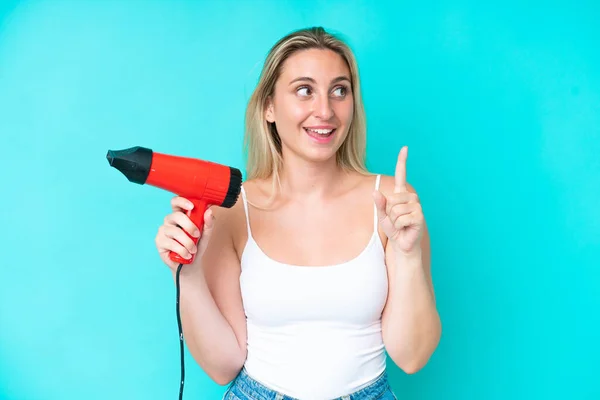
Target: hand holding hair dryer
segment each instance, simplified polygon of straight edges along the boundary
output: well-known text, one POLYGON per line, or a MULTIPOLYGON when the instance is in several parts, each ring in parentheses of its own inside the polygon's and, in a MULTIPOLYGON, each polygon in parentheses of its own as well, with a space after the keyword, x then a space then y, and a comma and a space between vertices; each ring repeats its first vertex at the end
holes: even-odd
MULTIPOLYGON (((199 159, 158 153, 144 147, 137 146, 126 149, 120 150, 109 150, 106 157, 110 165, 123 173, 130 182, 149 185, 163 189, 190 200, 194 205, 193 209, 187 215, 202 233, 204 223, 204 214, 208 206, 213 205, 227 208, 231 208, 238 200, 242 184, 242 175, 239 169, 199 159)), ((174 252, 170 252, 169 256, 171 260, 183 264, 189 264, 193 262, 195 254, 189 259, 183 258, 174 252)), ((196 245, 199 238, 195 238, 186 232, 196 245)))

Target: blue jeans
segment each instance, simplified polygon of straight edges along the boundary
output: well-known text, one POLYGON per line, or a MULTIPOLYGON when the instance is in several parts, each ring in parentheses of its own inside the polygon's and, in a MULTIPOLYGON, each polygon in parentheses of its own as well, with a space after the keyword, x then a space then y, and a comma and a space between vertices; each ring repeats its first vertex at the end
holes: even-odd
MULTIPOLYGON (((223 400, 299 400, 279 393, 263 385, 249 376, 243 368, 223 396, 223 400)), ((353 393, 332 400, 397 400, 389 384, 386 371, 372 383, 366 387, 353 393)), ((310 400, 308 399, 298 399, 301 400, 310 400)))

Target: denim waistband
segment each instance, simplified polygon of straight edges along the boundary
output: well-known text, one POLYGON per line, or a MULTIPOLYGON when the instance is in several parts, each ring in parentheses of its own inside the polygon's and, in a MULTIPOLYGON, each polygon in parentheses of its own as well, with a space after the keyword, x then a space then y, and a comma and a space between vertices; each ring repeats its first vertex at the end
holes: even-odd
MULTIPOLYGON (((236 396, 232 398, 240 398, 244 400, 299 400, 285 395, 269 388, 251 377, 244 367, 224 395, 223 400, 228 400, 230 393, 236 396)), ((386 370, 383 373, 367 386, 350 394, 345 395, 330 400, 366 400, 377 399, 383 395, 390 387, 386 370)))

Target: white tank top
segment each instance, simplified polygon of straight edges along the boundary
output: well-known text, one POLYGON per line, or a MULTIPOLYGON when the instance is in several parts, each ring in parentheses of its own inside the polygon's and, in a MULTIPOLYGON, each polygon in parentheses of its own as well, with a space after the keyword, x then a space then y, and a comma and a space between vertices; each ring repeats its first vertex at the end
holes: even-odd
MULTIPOLYGON (((251 377, 274 390, 299 399, 315 400, 336 398, 363 388, 377 378, 385 369, 386 358, 381 329, 381 316, 387 297, 388 285, 384 251, 377 229, 377 213, 374 205, 373 233, 368 244, 358 256, 347 262, 329 266, 311 267, 283 264, 268 257, 253 239, 249 222, 246 194, 242 187, 242 194, 249 236, 241 258, 241 290, 247 321, 247 359, 244 367, 251 377)), ((380 176, 377 175, 375 187, 379 186, 380 176)))

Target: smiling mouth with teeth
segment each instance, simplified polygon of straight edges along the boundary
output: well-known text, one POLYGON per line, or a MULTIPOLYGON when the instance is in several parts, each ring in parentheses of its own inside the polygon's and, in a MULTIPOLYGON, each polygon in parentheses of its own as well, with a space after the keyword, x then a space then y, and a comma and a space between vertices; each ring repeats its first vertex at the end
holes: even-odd
POLYGON ((320 129, 304 128, 304 129, 309 135, 318 139, 322 139, 330 137, 336 131, 335 127, 334 129, 320 129))

